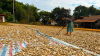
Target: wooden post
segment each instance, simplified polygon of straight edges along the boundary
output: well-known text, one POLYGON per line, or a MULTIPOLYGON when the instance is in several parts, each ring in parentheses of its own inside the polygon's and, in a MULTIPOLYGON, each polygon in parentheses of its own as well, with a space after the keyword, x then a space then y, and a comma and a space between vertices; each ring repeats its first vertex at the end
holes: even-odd
POLYGON ((92 27, 92 21, 91 23, 91 29, 92 27))
POLYGON ((84 23, 84 29, 85 27, 85 21, 84 23))
POLYGON ((14 0, 13 1, 13 22, 15 22, 15 18, 14 11, 14 0))

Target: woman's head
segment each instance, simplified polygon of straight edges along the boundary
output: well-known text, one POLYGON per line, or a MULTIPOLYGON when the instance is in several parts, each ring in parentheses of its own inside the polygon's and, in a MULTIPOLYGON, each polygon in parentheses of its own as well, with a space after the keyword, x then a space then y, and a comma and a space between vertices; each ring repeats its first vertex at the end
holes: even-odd
POLYGON ((65 17, 63 16, 60 17, 62 18, 60 19, 65 20, 65 17))

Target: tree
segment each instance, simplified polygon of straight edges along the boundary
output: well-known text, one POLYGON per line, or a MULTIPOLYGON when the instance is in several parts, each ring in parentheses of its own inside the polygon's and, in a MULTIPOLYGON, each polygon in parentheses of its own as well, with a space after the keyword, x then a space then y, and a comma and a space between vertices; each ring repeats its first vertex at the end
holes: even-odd
POLYGON ((26 4, 26 12, 28 16, 27 19, 28 17, 28 21, 29 20, 31 12, 31 9, 29 4, 26 4))
POLYGON ((44 11, 43 10, 39 12, 39 16, 40 18, 38 19, 43 19, 43 21, 41 21, 45 24, 46 24, 50 17, 50 12, 44 11))
POLYGON ((13 21, 12 18, 13 20, 13 15, 11 14, 12 13, 7 11, 2 13, 7 15, 7 17, 6 21, 8 22, 12 22, 13 21))
POLYGON ((2 8, 0 8, 0 14, 4 13, 3 12, 2 8))
MULTIPOLYGON (((25 4, 24 4, 21 2, 15 1, 15 10, 14 8, 15 12, 15 20, 19 21, 22 20, 20 21, 25 20, 23 21, 27 20, 27 22, 34 22, 39 19, 39 16, 37 11, 40 9, 36 9, 38 8, 33 5, 25 4)), ((12 15, 13 13, 13 2, 12 4, 13 0, 0 0, 0 13, 7 12, 11 12, 12 15)), ((9 21, 9 20, 8 19, 8 21, 9 21)))
POLYGON ((56 9, 55 7, 51 13, 51 18, 56 21, 58 25, 62 25, 62 21, 61 16, 64 15, 66 17, 70 17, 70 9, 60 8, 61 7, 56 7, 56 9))
POLYGON ((78 6, 77 6, 74 11, 74 14, 72 14, 76 17, 74 18, 77 18, 81 16, 88 16, 87 11, 88 13, 88 8, 84 6, 80 6, 82 5, 78 6))
POLYGON ((39 10, 33 5, 25 4, 23 7, 25 10, 27 14, 27 18, 29 22, 33 22, 37 20, 38 20, 38 16, 39 16, 37 12, 39 10))
POLYGON ((81 16, 89 16, 96 15, 100 15, 100 10, 99 10, 93 7, 95 6, 93 5, 89 7, 81 6, 82 5, 78 6, 77 6, 74 11, 74 14, 72 15, 74 15, 76 19, 81 16))
POLYGON ((95 12, 95 15, 100 15, 100 10, 97 9, 95 12))
POLYGON ((95 15, 96 8, 92 7, 95 5, 93 5, 89 7, 88 12, 89 15, 95 15))
POLYGON ((22 19, 27 19, 27 14, 25 10, 24 8, 23 10, 23 5, 21 3, 17 2, 15 4, 15 10, 16 8, 15 13, 15 19, 19 21, 22 19))
POLYGON ((0 7, 1 9, 3 4, 1 0, 0 2, 0 7))
POLYGON ((33 22, 38 21, 39 17, 38 12, 36 12, 40 9, 36 9, 38 8, 33 5, 30 5, 31 10, 30 14, 31 16, 30 21, 34 20, 33 21, 33 22))
POLYGON ((13 5, 12 0, 0 0, 0 7, 5 11, 7 11, 13 13, 12 8, 13 10, 13 5))

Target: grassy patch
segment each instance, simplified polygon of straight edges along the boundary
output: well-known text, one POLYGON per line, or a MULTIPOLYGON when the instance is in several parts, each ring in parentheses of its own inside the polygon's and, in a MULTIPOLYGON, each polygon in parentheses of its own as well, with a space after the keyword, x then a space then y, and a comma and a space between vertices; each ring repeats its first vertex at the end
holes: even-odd
POLYGON ((0 25, 8 25, 8 22, 3 22, 5 23, 1 22, 0 21, 0 25))
POLYGON ((9 26, 14 26, 10 24, 11 23, 5 22, 0 22, 0 25, 9 26))

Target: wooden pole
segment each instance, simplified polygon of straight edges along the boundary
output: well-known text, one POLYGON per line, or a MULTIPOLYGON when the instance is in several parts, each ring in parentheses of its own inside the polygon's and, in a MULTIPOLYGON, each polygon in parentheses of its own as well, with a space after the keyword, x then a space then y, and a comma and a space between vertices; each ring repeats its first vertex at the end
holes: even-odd
POLYGON ((84 29, 85 27, 85 21, 84 23, 84 29))
POLYGON ((14 10, 14 0, 13 1, 13 22, 15 22, 14 10))
POLYGON ((91 29, 92 27, 92 21, 91 23, 91 29))

